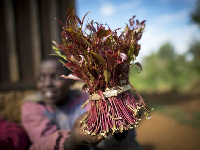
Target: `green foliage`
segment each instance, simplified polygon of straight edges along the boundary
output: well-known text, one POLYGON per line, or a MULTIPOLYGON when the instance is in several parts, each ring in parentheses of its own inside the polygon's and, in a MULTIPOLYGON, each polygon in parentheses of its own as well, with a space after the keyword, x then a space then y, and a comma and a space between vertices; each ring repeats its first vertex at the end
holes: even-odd
POLYGON ((192 44, 188 52, 186 53, 192 57, 192 60, 190 64, 191 64, 192 69, 199 73, 200 73, 200 40, 198 43, 198 41, 193 43, 192 44))
POLYGON ((196 3, 195 7, 193 11, 190 15, 191 21, 198 25, 200 28, 200 0, 197 0, 196 3))
POLYGON ((188 70, 190 73, 191 80, 192 90, 200 90, 200 75, 199 77, 200 71, 200 41, 195 41, 197 42, 192 43, 187 53, 186 54, 186 55, 190 55, 192 58, 188 63, 188 70))
POLYGON ((168 59, 172 60, 176 57, 175 50, 174 52, 174 47, 168 42, 167 42, 161 46, 158 52, 158 57, 159 57, 165 60, 170 60, 168 59))
POLYGON ((200 42, 193 43, 187 53, 180 55, 176 54, 176 53, 173 46, 168 42, 161 46, 157 52, 145 57, 142 63, 143 69, 142 73, 138 73, 139 71, 137 67, 133 67, 130 71, 130 81, 135 87, 137 89, 141 91, 180 91, 182 92, 194 90, 192 91, 198 91, 200 88, 199 89, 200 81, 199 75, 200 67, 200 42), (192 56, 192 60, 187 60, 188 55, 192 56))

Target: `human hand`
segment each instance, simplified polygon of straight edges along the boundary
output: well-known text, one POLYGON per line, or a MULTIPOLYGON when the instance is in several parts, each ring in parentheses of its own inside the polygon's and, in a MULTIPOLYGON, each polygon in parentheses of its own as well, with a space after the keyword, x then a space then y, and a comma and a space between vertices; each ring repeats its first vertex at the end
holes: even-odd
POLYGON ((99 143, 103 138, 103 136, 93 136, 89 135, 84 132, 83 131, 83 125, 82 127, 81 122, 86 115, 88 115, 87 112, 85 113, 78 118, 76 120, 74 123, 71 133, 71 135, 67 140, 66 138, 65 145, 65 149, 68 150, 74 150, 83 149, 81 148, 87 146, 91 145, 95 145, 99 143))
POLYGON ((109 135, 106 139, 101 142, 97 144, 97 149, 100 150, 126 150, 133 149, 134 146, 135 148, 135 131, 133 130, 127 130, 129 131, 124 131, 121 133, 114 133, 113 135, 109 135))

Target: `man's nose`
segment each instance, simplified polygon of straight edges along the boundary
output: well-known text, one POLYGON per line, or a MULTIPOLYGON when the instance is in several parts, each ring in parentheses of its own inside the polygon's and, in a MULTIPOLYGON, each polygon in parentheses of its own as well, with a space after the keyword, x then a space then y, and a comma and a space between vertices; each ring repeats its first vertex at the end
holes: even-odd
POLYGON ((53 85, 53 81, 51 77, 46 77, 44 84, 46 86, 52 86, 53 85))

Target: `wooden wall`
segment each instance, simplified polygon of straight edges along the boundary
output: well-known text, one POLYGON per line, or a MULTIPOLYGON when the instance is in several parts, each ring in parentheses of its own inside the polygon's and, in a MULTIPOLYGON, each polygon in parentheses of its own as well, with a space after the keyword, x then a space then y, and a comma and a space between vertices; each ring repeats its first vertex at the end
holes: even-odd
POLYGON ((57 18, 65 24, 66 16, 66 11, 68 6, 72 6, 75 8, 75 0, 0 0, 0 22, 1 20, 0 29, 0 67, 0 91, 22 89, 29 89, 35 87, 35 81, 38 74, 38 68, 41 61, 43 59, 53 52, 51 47, 52 45, 52 40, 60 42, 60 36, 61 28, 57 21, 53 18, 57 18))

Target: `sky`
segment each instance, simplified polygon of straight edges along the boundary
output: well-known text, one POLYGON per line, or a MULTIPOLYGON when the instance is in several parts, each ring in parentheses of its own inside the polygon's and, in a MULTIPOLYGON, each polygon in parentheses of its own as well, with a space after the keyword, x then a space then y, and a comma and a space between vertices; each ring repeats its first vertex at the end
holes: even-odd
POLYGON ((76 0, 76 12, 80 19, 88 12, 90 12, 85 19, 85 24, 89 18, 89 21, 94 20, 94 22, 103 23, 103 24, 107 23, 112 30, 119 28, 124 29, 126 23, 129 23, 129 19, 135 15, 137 20, 141 21, 146 20, 146 24, 144 32, 142 38, 139 42, 141 44, 141 48, 140 53, 137 59, 142 60, 146 56, 158 50, 163 43, 170 42, 174 47, 174 48, 178 54, 182 54, 186 52, 193 41, 200 40, 200 29, 195 24, 191 23, 189 16, 195 6, 196 0, 76 0))

